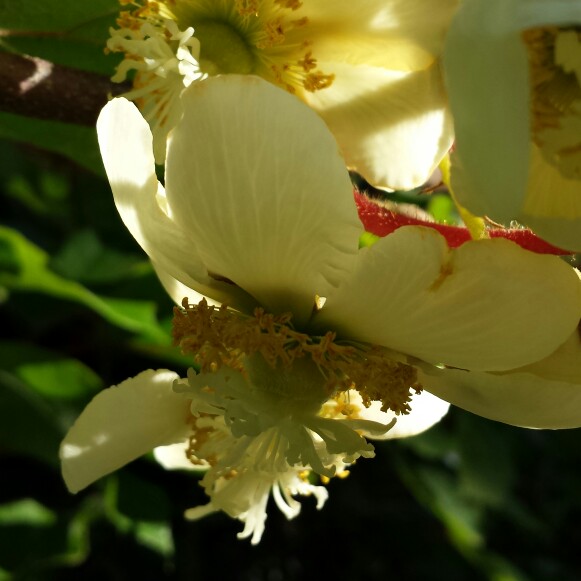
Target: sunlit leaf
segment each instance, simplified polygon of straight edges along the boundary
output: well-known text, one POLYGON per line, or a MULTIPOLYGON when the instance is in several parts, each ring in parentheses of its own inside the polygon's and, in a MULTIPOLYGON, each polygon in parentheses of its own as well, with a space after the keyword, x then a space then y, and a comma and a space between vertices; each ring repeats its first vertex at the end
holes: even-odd
POLYGON ((79 361, 26 343, 8 342, 0 342, 0 368, 9 371, 38 393, 48 398, 71 399, 88 396, 103 387, 101 379, 89 368, 79 361))
POLYGON ((98 296, 77 282, 60 277, 48 268, 49 257, 46 252, 29 241, 16 231, 8 228, 0 227, 0 256, 3 260, 4 272, 0 272, 0 284, 14 290, 45 293, 63 299, 83 304, 98 313, 111 323, 127 330, 144 334, 166 344, 170 341, 167 335, 158 324, 156 318, 156 305, 152 302, 98 296))
POLYGON ((52 525, 57 521, 55 513, 35 500, 30 498, 26 498, 8 504, 0 505, 0 526, 20 524, 21 525, 28 525, 36 527, 44 527, 52 525))
POLYGON ((0 138, 4 138, 34 145, 40 148, 66 156, 85 168, 100 175, 104 175, 102 163, 98 148, 95 128, 87 127, 52 121, 33 119, 7 113, 0 113, 0 138))
POLYGON ((3 31, 2 45, 13 51, 41 57, 59 64, 66 65, 111 75, 114 59, 105 57, 104 50, 109 28, 113 25, 121 7, 117 0, 92 0, 88 2, 80 2, 76 0, 59 0, 58 10, 53 0, 2 0, 0 4, 0 21, 3 31))
POLYGON ((59 274, 77 281, 85 283, 104 283, 132 277, 151 272, 151 267, 149 262, 140 257, 120 253, 107 248, 103 244, 93 230, 84 230, 71 237, 65 246, 50 262, 51 267, 59 274))
POLYGON ((140 544, 151 549, 164 556, 169 556, 173 554, 174 548, 173 540, 170 526, 166 523, 150 522, 136 522, 135 535, 140 544))

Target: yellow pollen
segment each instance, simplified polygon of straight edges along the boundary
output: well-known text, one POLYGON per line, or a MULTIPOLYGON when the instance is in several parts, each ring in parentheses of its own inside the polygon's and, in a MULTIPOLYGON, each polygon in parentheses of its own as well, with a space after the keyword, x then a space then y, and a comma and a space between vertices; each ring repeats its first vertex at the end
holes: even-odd
POLYGON ((256 47, 262 50, 270 48, 284 43, 285 37, 284 21, 282 17, 276 17, 278 18, 271 19, 266 22, 263 28, 264 38, 256 43, 256 47))
POLYGON ((280 366, 284 369, 290 369, 296 360, 308 357, 314 362, 321 374, 327 396, 357 388, 367 408, 373 401, 381 401, 383 411, 389 409, 398 414, 410 412, 409 402, 413 392, 421 391, 414 368, 389 358, 383 348, 372 345, 346 345, 337 343, 335 333, 330 331, 322 336, 312 336, 294 330, 291 325, 291 314, 274 315, 257 308, 252 316, 246 316, 234 311, 223 305, 219 308, 208 305, 205 299, 195 306, 183 299, 182 308, 174 308, 173 333, 174 344, 179 345, 183 353, 192 355, 202 372, 213 372, 225 365, 247 375, 245 359, 259 353, 266 363, 274 369, 280 366))
POLYGON ((242 16, 258 16, 259 2, 258 0, 235 0, 235 7, 238 13, 242 16))
POLYGON ((328 75, 318 71, 313 73, 309 73, 305 78, 303 82, 303 85, 306 90, 310 92, 313 92, 330 87, 336 75, 332 74, 328 75))
POLYGON ((297 63, 301 68, 307 72, 311 71, 312 69, 316 68, 316 59, 312 58, 312 53, 308 51, 305 55, 303 59, 298 61, 297 63))
POLYGON ((159 24, 160 12, 160 4, 154 0, 145 0, 141 2, 137 0, 118 0, 122 6, 132 5, 136 8, 130 11, 121 11, 119 16, 116 21, 117 27, 133 30, 139 30, 144 22, 150 21, 155 25, 159 24))
MULTIPOLYGON (((218 38, 212 46, 212 38, 206 37, 202 39, 204 27, 208 28, 208 23, 232 29, 232 35, 237 35, 248 49, 249 57, 253 64, 251 74, 256 74, 300 97, 305 91, 313 92, 329 88, 334 80, 334 75, 317 68, 317 61, 313 54, 317 39, 309 37, 309 17, 299 15, 304 3, 299 0, 210 0, 206 3, 193 0, 119 0, 121 6, 130 9, 121 11, 116 23, 120 29, 134 31, 137 36, 146 22, 158 29, 166 38, 171 48, 173 40, 165 25, 165 20, 174 21, 181 31, 194 28, 194 36, 201 42, 201 71, 209 75, 231 73, 247 74, 247 71, 224 70, 224 62, 237 61, 231 47, 218 38), (209 41, 212 49, 207 49, 209 41)), ((127 59, 142 61, 143 57, 133 58, 125 48, 127 59)), ((152 80, 159 83, 159 77, 152 80)))
POLYGON ((295 10, 299 9, 302 5, 303 4, 301 1, 297 0, 275 0, 275 4, 277 4, 284 8, 295 10))
POLYGON ((581 30, 552 26, 527 30, 522 37, 528 52, 531 88, 531 132, 534 143, 539 147, 545 159, 565 177, 571 179, 581 179, 581 30))
POLYGON ((186 451, 186 458, 195 466, 203 467, 208 464, 213 465, 217 462, 217 458, 213 456, 206 457, 204 461, 199 459, 199 452, 203 446, 207 443, 214 432, 214 429, 206 427, 200 428, 194 426, 193 434, 190 434, 188 447, 186 451))

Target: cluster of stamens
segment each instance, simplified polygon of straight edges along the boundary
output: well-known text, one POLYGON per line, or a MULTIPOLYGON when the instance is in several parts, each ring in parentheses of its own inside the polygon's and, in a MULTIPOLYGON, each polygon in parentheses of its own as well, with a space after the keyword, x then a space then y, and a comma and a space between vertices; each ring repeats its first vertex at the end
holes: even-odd
POLYGON ((564 45, 577 44, 577 53, 581 55, 581 32, 574 29, 565 29, 554 26, 525 30, 522 36, 528 52, 531 87, 531 133, 535 142, 564 175, 575 178, 581 177, 579 155, 581 151, 581 139, 571 141, 571 137, 566 136, 574 131, 581 117, 581 78, 565 64, 567 57, 561 53, 564 45), (571 123, 571 119, 577 119, 576 123, 571 123))
POLYGON ((139 1, 133 0, 119 0, 120 6, 133 6, 132 10, 122 10, 115 22, 119 28, 138 31, 144 22, 151 22, 156 23, 160 22, 160 4, 154 0, 143 0, 139 1))
MULTIPOLYGON (((236 16, 232 22, 227 19, 232 18, 229 8, 222 17, 224 23, 229 24, 242 35, 256 58, 264 67, 264 76, 292 93, 296 93, 298 87, 311 93, 332 86, 335 77, 318 69, 317 60, 313 56, 313 43, 302 33, 294 34, 298 29, 302 29, 308 25, 309 21, 307 17, 291 17, 288 12, 293 13, 301 8, 302 4, 300 0, 231 0, 236 16)), ((122 10, 116 22, 120 29, 138 34, 145 22, 156 27, 169 43, 171 39, 163 23, 168 19, 176 22, 180 29, 197 28, 197 22, 189 22, 187 15, 187 7, 183 9, 184 14, 179 18, 174 15, 174 8, 177 4, 176 0, 119 0, 120 4, 131 9, 122 10)), ((126 52, 127 58, 138 60, 138 56, 126 52)), ((207 16, 211 21, 213 16, 207 16)))
POLYGON ((191 354, 203 372, 215 372, 224 365, 246 374, 245 359, 259 353, 272 368, 290 369, 298 358, 310 357, 320 371, 328 398, 353 388, 360 392, 366 408, 374 401, 382 401, 382 411, 391 410, 397 414, 410 412, 409 402, 413 393, 420 392, 415 370, 410 366, 386 357, 385 350, 377 346, 358 344, 338 344, 335 333, 330 331, 322 336, 312 336, 295 330, 291 324, 292 315, 288 313, 277 315, 266 313, 258 307, 251 316, 246 316, 223 305, 219 308, 209 306, 205 300, 196 305, 184 299, 181 309, 176 307, 174 311, 173 330, 174 341, 184 353, 191 354))

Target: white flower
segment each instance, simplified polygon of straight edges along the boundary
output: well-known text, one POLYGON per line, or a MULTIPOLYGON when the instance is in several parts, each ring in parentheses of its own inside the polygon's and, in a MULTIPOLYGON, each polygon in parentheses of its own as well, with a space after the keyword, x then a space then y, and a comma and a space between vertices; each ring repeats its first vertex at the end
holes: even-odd
POLYGON ((529 226, 541 236, 556 245, 574 251, 581 251, 581 13, 578 0, 467 0, 457 12, 448 34, 444 60, 447 84, 455 124, 456 148, 453 158, 452 181, 459 202, 476 215, 486 215, 499 222, 508 223, 513 219, 529 226))
POLYGON ((257 542, 263 532, 267 498, 272 493, 280 509, 290 518, 299 512, 292 495, 313 494, 321 506, 327 494, 305 478, 309 471, 326 478, 342 474, 356 459, 374 455, 367 438, 407 437, 427 429, 445 415, 448 405, 433 393, 487 416, 518 425, 564 427, 581 425, 579 361, 567 354, 571 377, 558 377, 547 363, 572 341, 581 315, 581 283, 574 270, 556 257, 534 255, 505 240, 478 240, 451 251, 440 234, 426 227, 403 227, 365 250, 358 250, 359 225, 349 177, 331 134, 317 115, 296 98, 257 77, 228 75, 192 84, 183 94, 184 116, 169 137, 164 189, 156 179, 149 127, 134 106, 124 99, 114 99, 104 110, 97 125, 102 154, 117 205, 124 222, 153 261, 167 289, 183 307, 174 314, 174 339, 199 365, 201 371, 180 379, 166 371, 148 372, 99 394, 80 416, 62 444, 63 474, 73 492, 157 446, 173 446, 157 452, 166 466, 174 465, 176 445, 191 464, 208 469, 202 483, 211 501, 187 513, 193 519, 218 509, 246 523, 242 534, 257 542), (199 293, 225 305, 209 306, 199 293))
MULTIPOLYGON (((368 0, 360 4, 348 0, 334 1, 330 11, 328 2, 320 0, 158 0, 137 2, 134 12, 123 12, 119 22, 120 29, 111 29, 110 50, 126 52, 126 57, 114 79, 123 79, 130 68, 138 69, 135 91, 126 96, 131 99, 139 97, 138 104, 152 125, 156 160, 163 163, 167 133, 180 115, 178 63, 186 61, 194 76, 225 74, 255 74, 290 91, 314 108, 323 118, 339 142, 344 160, 374 184, 399 189, 409 189, 425 182, 451 145, 452 133, 438 62, 446 27, 458 0, 440 0, 435 11, 432 0, 368 0), (178 30, 186 31, 188 42, 176 42, 178 30), (167 54, 173 55, 172 74, 167 74, 167 54), (164 117, 171 110, 169 120, 164 117)), ((185 75, 183 85, 187 86, 192 77, 185 75)))

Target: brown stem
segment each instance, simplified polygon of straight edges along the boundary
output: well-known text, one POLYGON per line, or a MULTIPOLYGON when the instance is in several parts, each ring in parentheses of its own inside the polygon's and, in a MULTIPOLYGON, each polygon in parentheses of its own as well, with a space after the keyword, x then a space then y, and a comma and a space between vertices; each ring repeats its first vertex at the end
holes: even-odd
POLYGON ((0 111, 8 112, 41 119, 59 121, 82 125, 94 125, 101 109, 111 97, 126 91, 131 87, 127 84, 112 83, 109 78, 97 74, 61 66, 39 58, 5 53, 0 53, 0 111))

